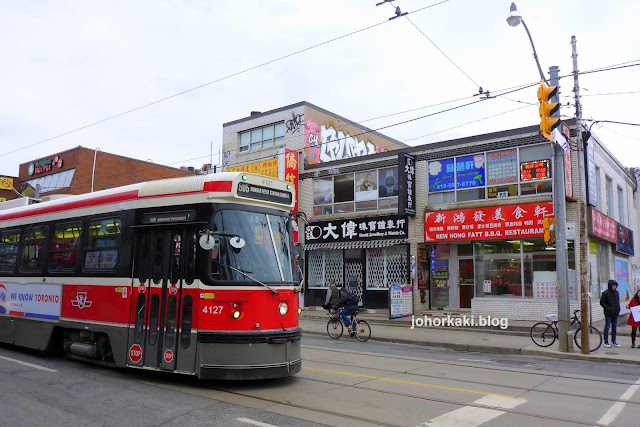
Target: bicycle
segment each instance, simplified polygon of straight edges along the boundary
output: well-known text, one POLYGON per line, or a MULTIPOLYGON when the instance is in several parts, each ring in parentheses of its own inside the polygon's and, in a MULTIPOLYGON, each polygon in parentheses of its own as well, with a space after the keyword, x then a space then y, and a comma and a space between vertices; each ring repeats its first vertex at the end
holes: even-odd
MULTIPOLYGON (((363 343, 369 340, 371 335, 371 328, 367 321, 357 318, 357 312, 349 317, 352 326, 351 328, 353 336, 363 343)), ((327 331, 329 336, 334 339, 340 338, 343 334, 344 330, 344 326, 339 315, 341 310, 330 310, 328 314, 330 317, 327 326, 327 331)))
MULTIPOLYGON (((531 329, 530 334, 531 338, 535 344, 541 347, 549 347, 555 342, 558 336, 558 319, 556 314, 548 314, 546 317, 549 322, 540 322, 535 324, 531 329)), ((590 353, 598 350, 602 344, 602 336, 599 330, 593 326, 589 326, 589 333, 590 353)), ((571 320, 570 327, 577 323, 578 327, 574 334, 574 341, 576 346, 581 350, 581 323, 578 317, 579 310, 575 310, 571 320)))

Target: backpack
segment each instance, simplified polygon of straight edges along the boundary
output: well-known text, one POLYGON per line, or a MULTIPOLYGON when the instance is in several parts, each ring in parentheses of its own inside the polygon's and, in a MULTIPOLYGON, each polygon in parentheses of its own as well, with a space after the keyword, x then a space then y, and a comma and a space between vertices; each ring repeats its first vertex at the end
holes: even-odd
POLYGON ((358 296, 352 293, 349 293, 349 304, 347 305, 358 305, 359 301, 359 300, 358 296))

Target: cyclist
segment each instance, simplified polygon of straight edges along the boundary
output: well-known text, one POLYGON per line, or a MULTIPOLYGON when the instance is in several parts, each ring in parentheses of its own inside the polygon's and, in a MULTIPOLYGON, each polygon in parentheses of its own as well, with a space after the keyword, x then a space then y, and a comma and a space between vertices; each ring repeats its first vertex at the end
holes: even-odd
POLYGON ((358 297, 354 294, 350 292, 344 287, 340 289, 340 296, 337 301, 331 308, 335 310, 341 307, 344 307, 340 313, 343 323, 347 328, 351 336, 355 335, 354 334, 348 317, 353 315, 357 312, 358 308, 358 297))

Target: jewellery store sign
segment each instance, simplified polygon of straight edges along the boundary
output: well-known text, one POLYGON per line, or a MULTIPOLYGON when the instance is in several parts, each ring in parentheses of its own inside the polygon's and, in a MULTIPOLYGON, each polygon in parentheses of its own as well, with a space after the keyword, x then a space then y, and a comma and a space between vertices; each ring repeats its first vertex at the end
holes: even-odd
POLYGON ((402 239, 408 238, 408 224, 406 216, 390 215, 385 216, 380 216, 363 218, 341 219, 311 223, 305 227, 305 240, 307 244, 316 243, 322 243, 343 242, 363 240, 402 239))
POLYGON ((425 213, 425 242, 493 239, 514 238, 539 237, 544 235, 543 220, 545 216, 553 215, 553 205, 550 201, 541 203, 535 203, 451 210, 425 213))

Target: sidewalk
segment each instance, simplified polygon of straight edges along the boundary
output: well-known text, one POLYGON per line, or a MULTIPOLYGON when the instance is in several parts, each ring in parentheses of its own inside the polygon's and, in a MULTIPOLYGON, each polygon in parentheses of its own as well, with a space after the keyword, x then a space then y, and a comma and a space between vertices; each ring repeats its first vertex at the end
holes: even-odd
MULTIPOLYGON (((558 341, 548 348, 539 347, 532 342, 529 331, 534 322, 522 321, 509 322, 508 329, 471 327, 421 327, 415 326, 412 330, 412 317, 389 319, 386 313, 369 313, 365 310, 357 315, 360 319, 366 319, 371 326, 372 332, 371 339, 379 341, 412 344, 451 349, 451 350, 500 354, 520 354, 571 359, 635 364, 640 365, 640 348, 631 348, 630 327, 626 325, 618 327, 618 341, 622 348, 606 348, 602 346, 596 351, 588 355, 582 354, 580 349, 574 348, 573 352, 558 352, 558 341)), ((326 325, 328 320, 327 311, 320 309, 315 311, 313 307, 303 310, 300 316, 300 325, 304 334, 327 335, 326 325)), ((595 326, 602 332, 600 325, 595 326)), ((572 347, 576 346, 571 342, 572 347)))

